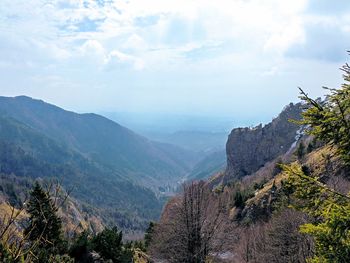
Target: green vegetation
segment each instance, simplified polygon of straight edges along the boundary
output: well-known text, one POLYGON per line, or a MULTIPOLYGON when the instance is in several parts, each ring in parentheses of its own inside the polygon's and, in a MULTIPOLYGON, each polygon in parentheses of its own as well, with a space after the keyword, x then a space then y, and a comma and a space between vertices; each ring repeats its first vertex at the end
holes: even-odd
POLYGON ((13 176, 31 182, 38 178, 49 180, 58 179, 66 189, 74 189, 72 196, 86 207, 93 207, 91 212, 101 217, 106 224, 116 224, 125 229, 145 230, 148 222, 156 217, 160 213, 162 202, 158 200, 152 191, 123 178, 108 168, 93 161, 82 154, 29 127, 18 121, 0 114, 0 129, 5 132, 0 132, 0 162, 1 186, 0 190, 9 200, 12 205, 16 205, 25 197, 19 198, 18 194, 22 192, 18 188, 16 182, 9 182, 13 176))
POLYGON ((330 92, 324 101, 316 100, 309 97, 304 91, 300 89, 301 93, 301 99, 307 103, 308 109, 303 112, 303 118, 300 124, 309 126, 309 134, 313 135, 320 140, 335 147, 346 163, 350 165, 350 84, 350 68, 348 64, 342 67, 344 74, 343 75, 345 82, 339 89, 324 88, 330 92))
POLYGON ((154 233, 156 224, 154 222, 150 222, 145 234, 144 241, 145 239, 145 248, 147 249, 149 246, 152 240, 152 236, 154 233))
POLYGON ((234 205, 238 208, 244 208, 245 204, 246 198, 245 199, 241 191, 237 191, 235 194, 234 199, 234 205))
MULTIPOLYGON (((0 225, 0 261, 6 263, 53 263, 94 262, 95 258, 99 262, 129 263, 132 259, 135 249, 139 251, 144 250, 144 246, 142 242, 129 242, 124 244, 122 240, 123 234, 117 227, 107 228, 96 234, 84 231, 72 239, 64 235, 64 227, 61 219, 58 215, 58 200, 62 199, 57 187, 51 192, 52 187, 50 185, 48 190, 44 190, 40 183, 35 183, 31 192, 28 203, 21 209, 10 208, 9 215, 3 218, 0 225), (26 226, 23 231, 17 226, 24 222, 26 226)), ((63 196, 63 202, 67 199, 63 196)))
POLYGON ((299 160, 303 158, 305 154, 305 146, 303 142, 300 142, 296 151, 296 154, 299 160))
MULTIPOLYGON (((296 200, 294 206, 310 215, 315 219, 314 222, 308 223, 301 226, 301 232, 309 234, 314 238, 316 250, 315 256, 309 262, 321 262, 344 263, 350 261, 350 196, 335 189, 326 184, 319 178, 313 175, 306 166, 301 166, 295 163, 293 164, 284 166, 284 171, 289 177, 288 186, 293 190, 296 200)), ((350 87, 349 83, 350 79, 350 68, 346 64, 342 69, 345 73, 344 78, 345 82, 340 89, 327 89, 331 92, 324 101, 319 101, 309 98, 305 92, 301 90, 303 100, 307 102, 308 109, 303 113, 303 119, 300 123, 309 127, 308 132, 324 143, 336 149, 336 154, 340 156, 346 165, 350 165, 350 87)))
POLYGON ((234 191, 233 200, 233 204, 235 207, 243 209, 245 207, 246 201, 254 196, 254 191, 262 188, 265 182, 263 181, 264 182, 256 183, 255 181, 254 185, 247 188, 243 188, 241 185, 237 184, 236 188, 234 191))
MULTIPOLYGON (((103 223, 110 225, 116 225, 126 230, 144 231, 149 221, 154 220, 160 215, 164 202, 158 198, 156 194, 158 187, 175 183, 188 172, 198 157, 193 153, 171 145, 154 142, 136 134, 114 122, 95 114, 77 114, 37 100, 22 96, 14 98, 0 97, 0 173, 9 176, 13 175, 33 180, 40 178, 45 180, 58 179, 66 189, 74 189, 72 195, 78 203, 89 209, 94 215, 102 218, 103 223)), ((6 196, 12 195, 11 204, 19 203, 9 188, 4 188, 6 196)))
POLYGON ((98 234, 92 239, 91 243, 93 249, 97 252, 106 260, 112 260, 112 262, 118 262, 122 263, 123 262, 127 263, 131 261, 131 256, 127 251, 123 251, 122 232, 118 230, 117 226, 112 228, 105 228, 102 232, 98 234))
MULTIPOLYGON (((122 229, 146 230, 146 224, 161 210, 161 201, 150 190, 134 182, 146 175, 137 173, 142 166, 147 173, 155 171, 161 166, 167 177, 173 175, 168 168, 184 161, 177 159, 182 151, 165 145, 154 145, 102 118, 91 115, 77 118, 84 124, 66 124, 65 130, 74 130, 75 143, 66 138, 66 131, 56 133, 52 119, 58 109, 49 107, 50 114, 45 116, 48 126, 43 130, 30 126, 40 121, 37 116, 25 117, 20 121, 0 115, 0 129, 5 130, 0 135, 0 197, 7 201, 0 204, 1 213, 5 216, 0 220, 0 261, 6 263, 59 263, 112 262, 117 263, 150 262, 149 256, 172 263, 192 263, 219 262, 220 257, 234 257, 238 262, 255 263, 265 262, 350 263, 350 194, 349 170, 350 164, 350 68, 347 64, 343 67, 345 83, 338 89, 328 89, 330 93, 323 101, 312 99, 301 89, 301 99, 305 102, 301 120, 296 122, 305 127, 307 135, 296 133, 301 136, 297 144, 293 141, 297 127, 289 128, 288 115, 280 114, 273 126, 267 124, 269 139, 259 146, 260 151, 248 151, 244 154, 232 154, 231 158, 242 158, 238 166, 216 175, 213 180, 193 182, 184 185, 183 192, 170 200, 159 223, 150 222, 143 241, 124 241, 122 229), (48 178, 59 178, 67 186, 83 183, 73 196, 81 201, 82 214, 76 206, 60 209, 67 199, 58 189, 42 187, 48 178), (135 160, 126 160, 114 163, 111 156, 120 153, 119 149, 107 147, 102 137, 91 144, 94 133, 101 134, 101 128, 89 130, 97 121, 108 133, 105 141, 125 148, 126 156, 135 156, 135 160), (83 231, 67 231, 65 213, 73 213, 83 231), (89 215, 99 222, 110 223, 100 227, 100 231, 88 224, 89 215), (35 184, 25 205, 25 192, 39 176, 45 179, 35 184), (158 158, 160 153, 165 162, 147 163, 147 157, 158 158), (227 178, 228 172, 234 173, 242 171, 242 176, 227 178), (276 130, 282 135, 274 142, 276 130), (269 153, 271 145, 276 148, 273 155, 269 153), (135 172, 135 181, 127 177, 135 172), (59 144, 54 135, 66 143, 59 144), (246 166, 253 166, 248 174, 246 166), (135 151, 140 146, 143 153, 135 151), (115 168, 122 163, 123 169, 115 168), (289 136, 284 138, 285 129, 289 136), (133 167, 139 161, 140 167, 133 167)), ((200 162, 189 179, 201 178, 222 167, 223 152, 218 152, 200 162)), ((249 133, 249 140, 241 142, 240 151, 244 151, 249 143, 259 143, 264 130, 261 126, 255 129, 240 129, 240 138, 249 133)), ((300 113, 300 103, 294 115, 300 113)))
POLYGON ((321 183, 319 179, 306 174, 300 166, 295 164, 284 167, 285 171, 289 177, 289 185, 294 191, 294 196, 298 199, 293 206, 307 213, 315 218, 315 222, 305 224, 301 226, 301 231, 314 237, 316 249, 316 256, 309 262, 328 262, 341 263, 349 262, 350 258, 350 197, 334 190, 326 185, 321 183))
POLYGON ((35 253, 37 262, 45 262, 46 259, 50 258, 50 255, 55 255, 64 253, 66 250, 66 245, 63 239, 63 234, 62 223, 60 219, 57 215, 58 208, 50 196, 48 192, 44 191, 40 184, 36 183, 30 194, 30 198, 26 209, 29 215, 29 225, 24 229, 24 234, 29 243, 33 244, 33 252, 35 253))
MULTIPOLYGON (((258 190, 262 189, 267 182, 267 180, 265 179, 261 180, 263 181, 256 182, 254 183, 253 188, 254 190, 258 190)), ((281 168, 277 168, 275 169, 279 169, 281 168)), ((279 173, 278 171, 277 175, 279 173)))

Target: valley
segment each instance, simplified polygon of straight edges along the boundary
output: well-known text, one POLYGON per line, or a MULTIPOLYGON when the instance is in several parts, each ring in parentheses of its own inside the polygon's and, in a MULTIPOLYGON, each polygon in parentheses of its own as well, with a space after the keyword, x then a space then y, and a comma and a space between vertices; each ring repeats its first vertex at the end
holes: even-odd
MULTIPOLYGON (((12 98, 0 97, 0 140, 1 144, 0 173, 4 176, 15 176, 23 180, 58 180, 67 190, 74 189, 71 194, 83 211, 90 213, 105 224, 118 222, 118 226, 126 230, 135 231, 143 231, 150 220, 156 220, 159 216, 166 198, 175 194, 179 187, 185 180, 197 163, 206 156, 200 148, 195 151, 165 142, 152 141, 104 117, 94 114, 76 114, 38 100, 23 96, 12 98)), ((203 177, 209 177, 211 172, 224 167, 214 165, 214 168, 209 167, 209 172, 203 177)), ((224 156, 217 160, 221 164, 224 156)))
POLYGON ((176 1, 172 0, 0 0, 0 263, 350 263, 350 0, 303 0, 292 1, 258 0, 176 1))
POLYGON ((222 151, 222 135, 208 132, 178 132, 157 141, 146 138, 111 120, 96 114, 77 114, 47 103, 27 97, 0 97, 0 198, 5 230, 16 221, 19 226, 11 228, 21 232, 21 225, 26 229, 26 222, 32 218, 25 214, 31 212, 25 203, 29 194, 30 205, 36 202, 33 198, 34 193, 44 196, 43 187, 47 187, 48 200, 63 201, 55 214, 64 225, 65 238, 72 236, 76 243, 68 252, 71 257, 80 258, 74 251, 75 246, 83 246, 86 256, 92 258, 91 246, 103 255, 106 244, 98 249, 98 241, 104 234, 113 239, 121 254, 115 258, 125 258, 126 262, 136 257, 145 262, 191 262, 189 258, 198 258, 199 263, 209 259, 213 262, 267 262, 282 252, 282 257, 275 262, 300 262, 315 255, 316 241, 299 231, 299 227, 310 224, 318 224, 310 220, 314 215, 307 202, 319 198, 330 198, 334 194, 340 197, 339 206, 350 187, 348 179, 347 153, 332 147, 333 141, 326 143, 317 139, 318 130, 312 130, 313 125, 318 124, 318 115, 313 115, 320 102, 312 100, 301 89, 302 101, 296 104, 290 103, 271 122, 253 127, 234 127, 227 138, 226 148, 222 151), (276 251, 271 244, 288 240, 276 251), (81 238, 85 238, 84 244, 79 243, 81 238), (284 253, 290 249, 294 254, 284 253), (253 235, 259 235, 259 239, 254 239, 253 235))

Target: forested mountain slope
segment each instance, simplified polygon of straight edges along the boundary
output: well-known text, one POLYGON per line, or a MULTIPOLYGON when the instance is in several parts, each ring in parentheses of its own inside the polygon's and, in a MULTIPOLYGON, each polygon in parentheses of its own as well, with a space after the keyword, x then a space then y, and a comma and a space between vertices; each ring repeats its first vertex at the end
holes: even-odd
POLYGON ((67 111, 39 100, 36 100, 23 96, 12 98, 0 97, 0 114, 10 116, 49 138, 54 140, 67 147, 76 151, 100 164, 115 170, 120 174, 131 180, 141 182, 145 185, 154 187, 170 180, 175 181, 189 171, 197 158, 192 153, 170 145, 153 142, 104 117, 94 114, 79 114, 67 111))
MULTIPOLYGON (((0 171, 4 178, 9 177, 13 175, 28 179, 30 183, 37 179, 56 180, 60 181, 67 190, 73 189, 71 195, 79 201, 86 210, 94 211, 94 214, 102 217, 107 222, 112 222, 119 223, 123 227, 131 228, 135 227, 138 228, 145 222, 153 218, 156 218, 162 206, 162 204, 151 190, 137 184, 111 168, 102 165, 84 156, 80 153, 67 147, 21 123, 8 117, 1 117, 0 128, 0 171), (129 223, 120 223, 129 221, 129 223)), ((29 185, 26 190, 30 189, 29 185)), ((20 195, 24 193, 16 193, 20 195)))
POLYGON ((78 114, 64 110, 44 102, 25 97, 8 98, 0 97, 0 171, 3 176, 10 175, 26 178, 33 181, 38 178, 47 179, 58 179, 67 190, 74 189, 71 194, 80 203, 85 210, 101 217, 105 223, 109 222, 130 229, 139 229, 144 227, 149 220, 155 219, 159 216, 163 202, 157 195, 161 193, 158 189, 175 189, 177 184, 185 174, 189 172, 197 157, 190 152, 171 145, 153 142, 103 117, 93 114, 78 114))

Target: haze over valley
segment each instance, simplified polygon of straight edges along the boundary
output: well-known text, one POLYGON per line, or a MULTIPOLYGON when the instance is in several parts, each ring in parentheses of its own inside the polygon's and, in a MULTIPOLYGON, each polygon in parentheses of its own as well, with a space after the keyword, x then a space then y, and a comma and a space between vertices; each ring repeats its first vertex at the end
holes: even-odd
POLYGON ((0 0, 0 263, 312 263, 350 263, 350 0, 263 0, 142 0, 0 0))

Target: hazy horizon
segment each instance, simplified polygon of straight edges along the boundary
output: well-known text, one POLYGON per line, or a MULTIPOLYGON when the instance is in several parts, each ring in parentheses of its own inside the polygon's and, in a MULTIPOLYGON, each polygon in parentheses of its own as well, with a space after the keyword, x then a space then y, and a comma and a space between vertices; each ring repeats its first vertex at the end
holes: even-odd
POLYGON ((298 85, 314 96, 323 96, 322 86, 338 87, 342 81, 340 68, 348 59, 347 51, 350 41, 350 3, 344 0, 338 1, 336 5, 332 1, 301 0, 286 2, 274 0, 263 2, 259 1, 221 0, 215 3, 211 1, 164 1, 151 0, 140 3, 136 1, 53 1, 35 0, 28 2, 4 0, 0 4, 0 40, 0 96, 28 95, 76 112, 125 112, 134 114, 203 116, 231 118, 239 123, 250 125, 267 122, 277 115, 286 104, 298 101, 298 85))

